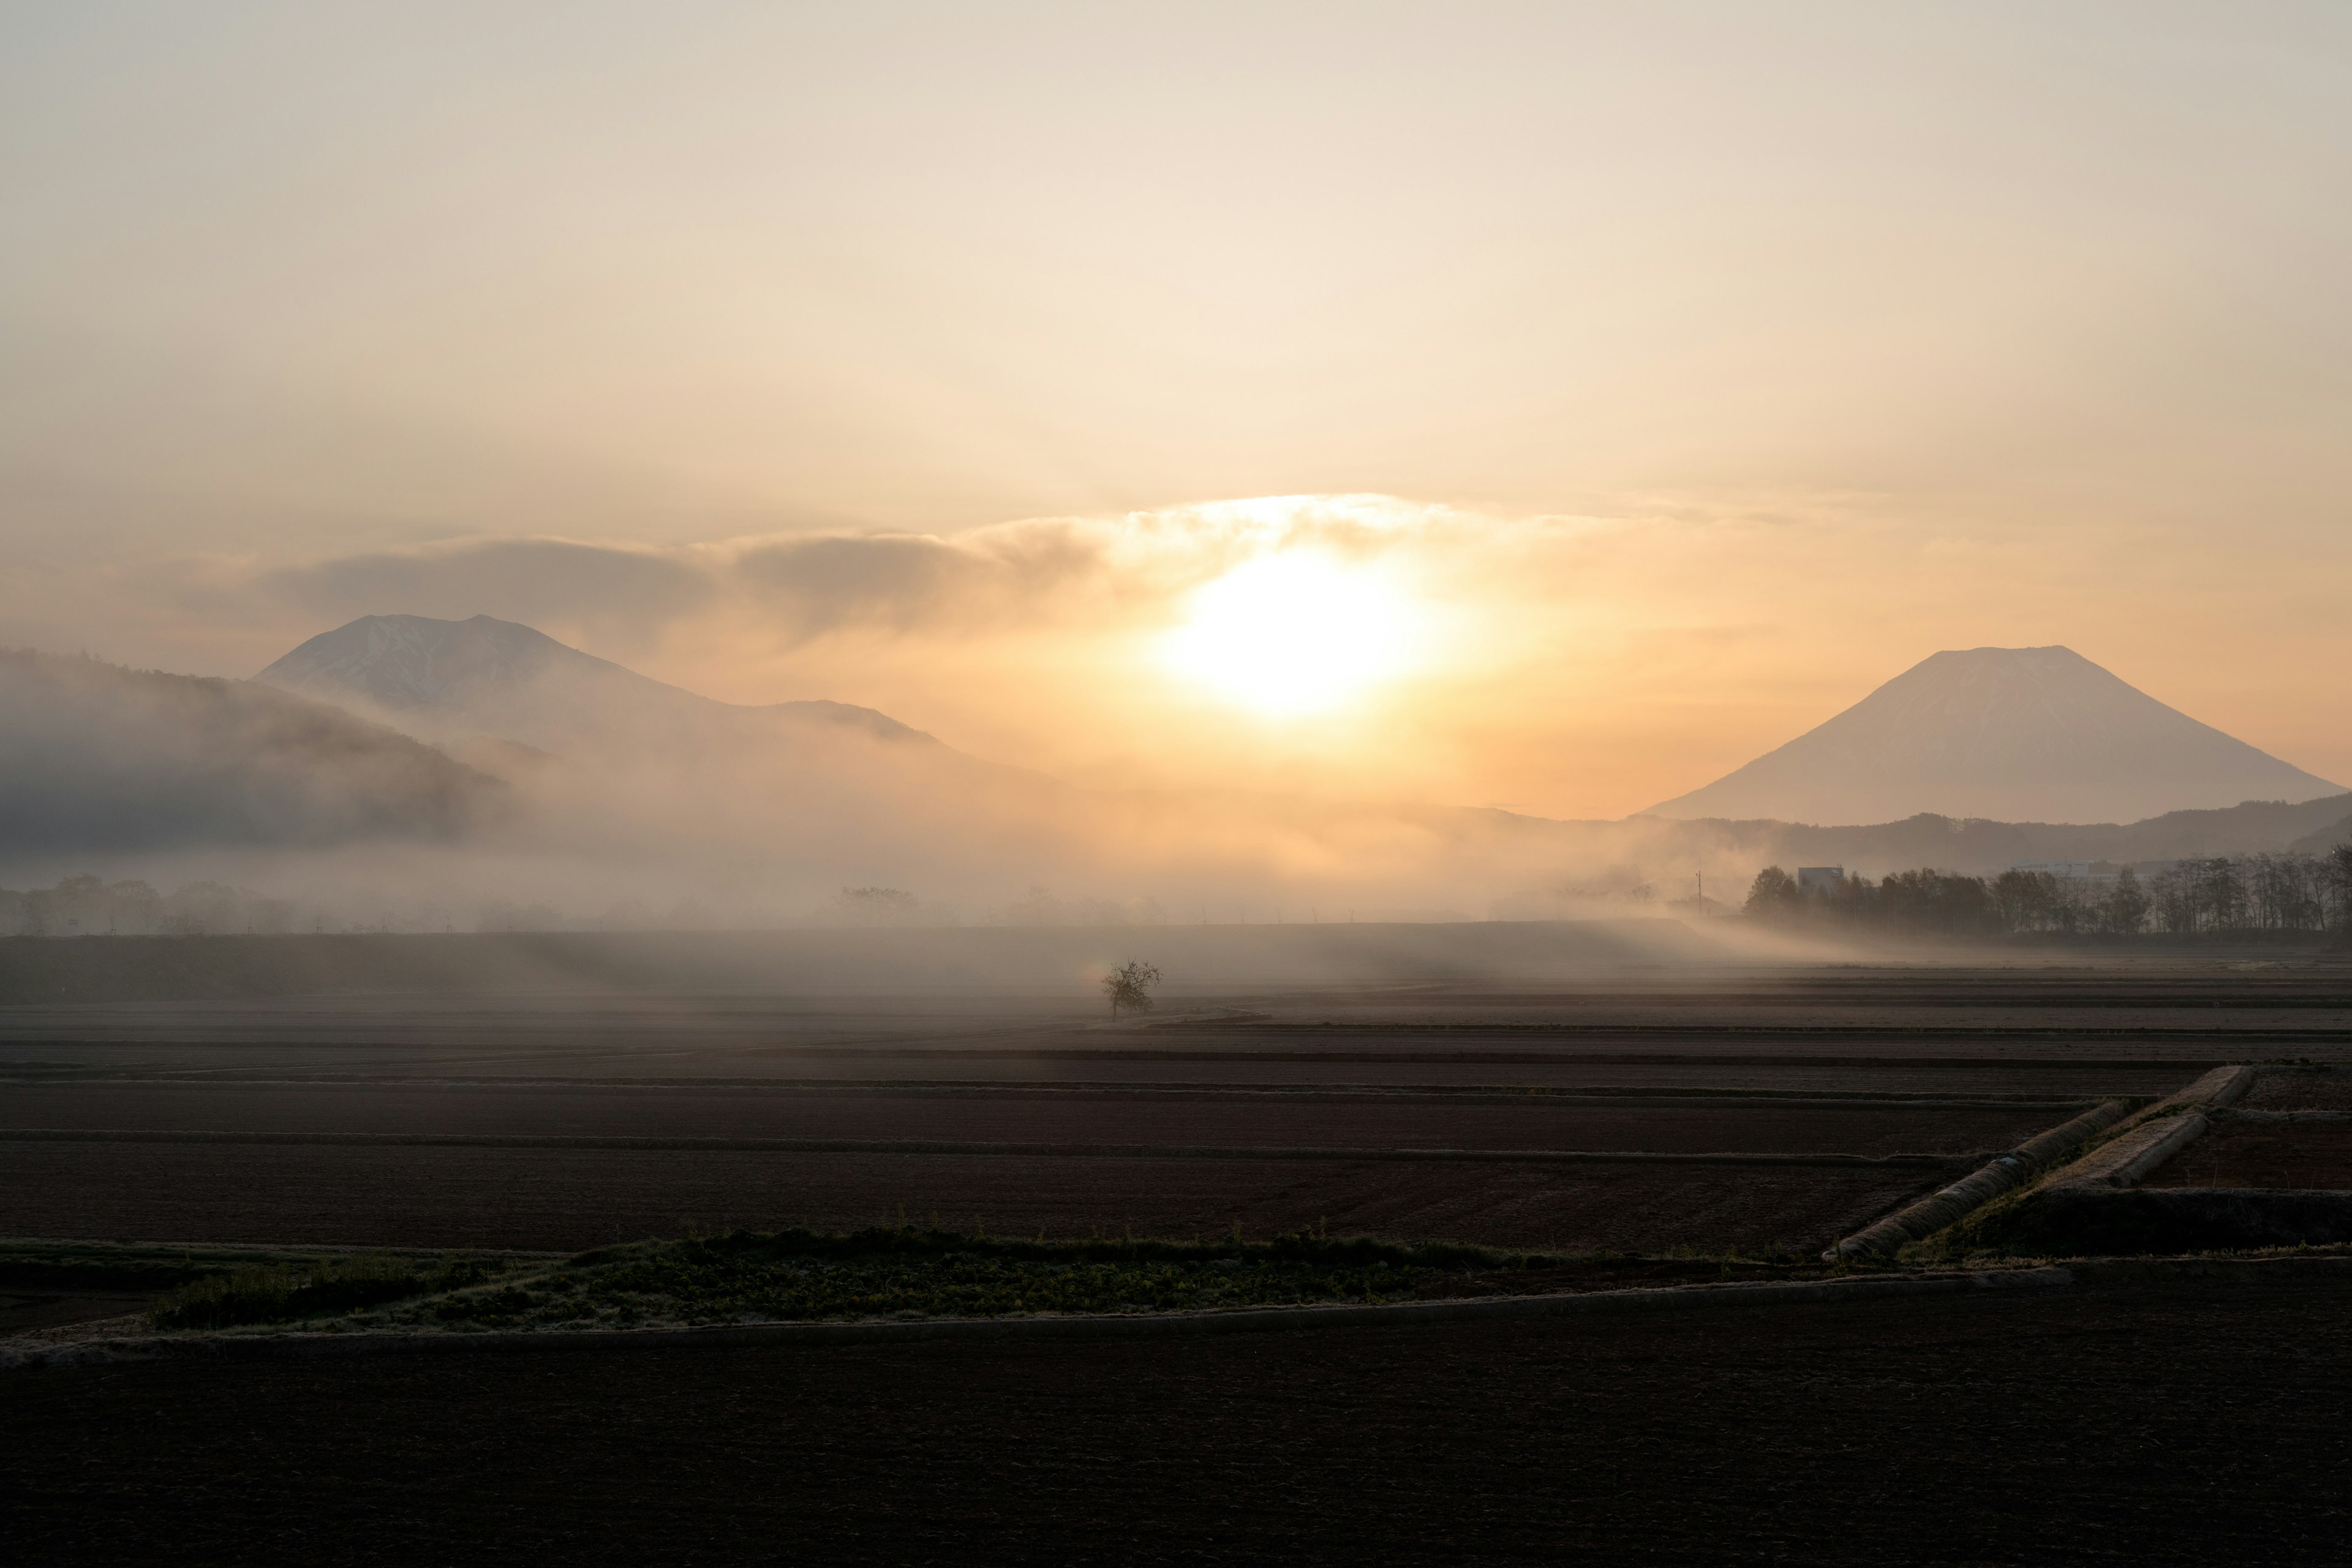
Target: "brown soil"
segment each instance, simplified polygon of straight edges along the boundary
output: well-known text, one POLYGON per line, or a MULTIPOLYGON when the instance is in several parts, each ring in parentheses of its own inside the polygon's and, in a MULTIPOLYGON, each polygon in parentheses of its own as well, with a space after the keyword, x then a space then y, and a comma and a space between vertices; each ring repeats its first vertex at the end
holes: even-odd
POLYGON ((2239 1104, 2239 1109, 2274 1110, 2352 1110, 2352 1071, 2339 1069, 2326 1071, 2285 1071, 2263 1074, 2239 1104))
POLYGON ((2284 1122, 2231 1119, 2221 1122, 2152 1174, 2143 1185, 2170 1187, 2225 1187, 2352 1190, 2352 1121, 2284 1122))
POLYGON ((1316 1147, 1885 1153, 2000 1151, 2068 1118, 2074 1110, 1801 1105, 1608 1107, 1560 1104, 1537 1097, 1498 1103, 1449 1103, 1444 1100, 1339 1100, 1276 1097, 1141 1098, 1116 1093, 762 1091, 680 1088, 617 1092, 572 1086, 504 1089, 462 1086, 422 1088, 381 1084, 318 1086, 76 1084, 12 1086, 2 1115, 11 1128, 486 1133, 1316 1147))
POLYGON ((2216 1060, 2291 1055, 2340 1061, 2352 1058, 2352 1006, 2315 1007, 2240 997, 2209 974, 2189 978, 2176 996, 2036 997, 2031 981, 2012 976, 1969 1003, 1883 1004, 1867 992, 1822 995, 1793 1007, 1754 995, 1716 1000, 1692 990, 1626 1004, 1559 994, 1503 1005, 1460 993, 1381 998, 1376 989, 1283 997, 1193 997, 1180 1005, 1204 1007, 1236 1002, 1272 1010, 1268 1025, 1108 1029, 1092 1007, 1042 997, 866 997, 825 1003, 759 995, 426 997, 386 994, 273 1001, 11 1006, 0 1010, 0 1041, 12 1048, 113 1042, 134 1048, 200 1042, 301 1054, 384 1049, 520 1054, 652 1053, 703 1061, 729 1056, 788 1074, 795 1053, 917 1047, 1004 1058, 1030 1050, 1111 1049, 1277 1054, 1302 1050, 1411 1055, 1547 1051, 1567 1056, 1633 1049, 1706 1058, 1762 1052, 1865 1058, 1922 1054, 1947 1058, 2216 1060))
POLYGON ((154 1291, 98 1291, 77 1289, 42 1289, 0 1285, 0 1338, 141 1313, 147 1308, 154 1291))
POLYGON ((1793 1167, 1572 1166, 1501 1163, 1248 1161, 406 1147, 0 1143, 0 1186, 15 1234, 100 1238, 578 1248, 697 1228, 853 1228, 907 1218, 999 1234, 1198 1236, 1268 1236, 1321 1226, 1332 1232, 1563 1250, 1816 1248, 1943 1178, 1936 1170, 1793 1167))
POLYGON ((2130 1290, 1927 1298, 1862 1305, 1255 1335, 1199 1341, 958 1344, 246 1363, 152 1363, 10 1373, 0 1437, 0 1535, 26 1563, 2018 1563, 2337 1564, 2352 1526, 2352 1295, 2336 1286, 2194 1282, 2130 1290))
POLYGON ((743 1052, 613 1049, 557 1053, 497 1053, 418 1048, 377 1052, 301 1046, 122 1045, 46 1041, 13 1046, 0 1041, 0 1072, 16 1081, 165 1079, 214 1082, 341 1079, 371 1083, 425 1077, 487 1083, 564 1081, 626 1088, 644 1083, 709 1082, 755 1088, 806 1082, 1131 1086, 1372 1086, 1577 1089, 1642 1087, 2048 1098, 2162 1097, 2193 1081, 2200 1066, 2097 1065, 2050 1058, 1885 1061, 1780 1060, 1765 1065, 1696 1056, 1599 1061, 1537 1049, 1500 1062, 1475 1052, 1370 1057, 1364 1053, 1212 1054, 1143 1050, 1067 1058, 1020 1052, 960 1051, 951 1057, 893 1055, 858 1050, 831 1056, 758 1057, 743 1052))

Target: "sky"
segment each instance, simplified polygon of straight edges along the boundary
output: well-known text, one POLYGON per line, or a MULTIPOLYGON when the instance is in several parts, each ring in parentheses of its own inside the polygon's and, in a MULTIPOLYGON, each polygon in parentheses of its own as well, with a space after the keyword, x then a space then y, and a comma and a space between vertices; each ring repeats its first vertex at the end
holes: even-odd
POLYGON ((1616 817, 1700 785, 1828 717, 1938 648, 2065 644, 2160 699, 2318 774, 2352 777, 2352 16, 2340 5, 0 5, 0 641, 202 674, 249 675, 307 637, 362 614, 497 615, 710 695, 747 703, 820 697, 875 706, 975 754, 1094 784, 1277 789, 1616 817))

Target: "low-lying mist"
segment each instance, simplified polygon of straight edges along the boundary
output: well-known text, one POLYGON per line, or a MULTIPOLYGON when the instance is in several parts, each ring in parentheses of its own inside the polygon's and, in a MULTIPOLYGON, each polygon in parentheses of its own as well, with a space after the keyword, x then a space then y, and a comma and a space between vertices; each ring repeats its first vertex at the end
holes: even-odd
POLYGON ((1 800, 0 881, 48 891, 18 906, 20 930, 587 930, 788 926, 1132 925, 1550 919, 1653 912, 1700 879, 1674 856, 1634 866, 1621 848, 1664 826, 1542 824, 1500 813, 1333 803, 1233 792, 1100 792, 982 761, 866 710, 814 702, 748 709, 707 701, 548 644, 560 657, 490 669, 425 708, 354 699, 362 713, 266 685, 129 671, 93 661, 16 654, 0 668, 1 800))
POLYGON ((2128 827, 2068 828, 1923 817, 1868 829, 1702 821, 1555 822, 1501 812, 1238 792, 1088 790, 970 756, 881 715, 829 702, 736 707, 666 687, 502 622, 414 624, 501 640, 436 686, 336 687, 332 666, 297 693, 254 682, 195 679, 32 654, 0 655, 0 885, 39 891, 0 897, 0 932, 640 931, 785 928, 1126 927, 1670 919, 1702 927, 1739 908, 1764 866, 1826 863, 1867 875, 1927 866, 1991 875, 2016 859, 2241 840, 2226 847, 2284 847, 2352 813, 2352 799, 2177 815, 2128 827))
POLYGON ((7 650, 0 658, 0 858, 18 863, 47 855, 221 846, 320 847, 374 839, 450 842, 488 828, 499 819, 508 792, 496 780, 409 736, 254 683, 134 671, 92 660, 7 650))

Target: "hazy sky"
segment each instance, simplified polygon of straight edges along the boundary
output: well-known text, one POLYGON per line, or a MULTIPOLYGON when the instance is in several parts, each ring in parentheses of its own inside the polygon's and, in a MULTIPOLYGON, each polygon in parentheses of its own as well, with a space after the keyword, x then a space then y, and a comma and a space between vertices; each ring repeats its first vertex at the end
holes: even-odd
POLYGON ((878 706, 973 752, 1087 780, 1294 785, 1614 816, 1707 782, 1941 647, 2065 643, 2163 700, 2327 777, 2352 773, 2352 10, 2340 4, 1426 5, 0 5, 0 639, 201 672, 248 674, 306 636, 371 610, 517 618, 664 678, 740 701, 823 696, 878 706))

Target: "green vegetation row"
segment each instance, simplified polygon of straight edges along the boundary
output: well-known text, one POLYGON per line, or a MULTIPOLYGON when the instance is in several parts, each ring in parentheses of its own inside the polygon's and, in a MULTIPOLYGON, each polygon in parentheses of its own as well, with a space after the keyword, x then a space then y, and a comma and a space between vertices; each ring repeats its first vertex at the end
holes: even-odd
POLYGON ((1444 1244, 1405 1247, 1367 1239, 1291 1236, 1268 1243, 1189 1243, 1157 1240, 1030 1241, 903 1228, 837 1236, 798 1230, 640 1243, 590 1251, 558 1265, 475 1258, 356 1258, 245 1267, 190 1282, 160 1300, 151 1313, 159 1329, 208 1329, 338 1318, 385 1326, 493 1328, 616 1326, 749 1321, 1163 1310, 1404 1298, 1436 1271, 1522 1267, 1553 1261, 1444 1244))
POLYGON ((1165 1311, 1396 1300, 1461 1292, 1573 1288, 1550 1269, 1668 1268, 1678 1280, 1819 1268, 1786 1259, 1561 1258, 1447 1244, 1407 1245, 1300 1234, 1265 1242, 1110 1239, 1055 1241, 981 1237, 906 1226, 838 1235, 793 1230, 642 1242, 597 1249, 568 1259, 370 1256, 258 1262, 194 1279, 160 1299, 151 1311, 157 1327, 175 1331, 299 1324, 312 1330, 469 1331, 689 1325, 733 1322, 1165 1311))
POLYGON ((2352 931, 2352 844, 2342 844, 2322 856, 2293 851, 2153 863, 2145 883, 2133 865, 2078 877, 2020 868, 1988 879, 1924 868, 1891 874, 1881 881, 1844 874, 1805 887, 1782 868, 1771 866, 1758 874, 1744 904, 1747 916, 1767 922, 1926 932, 1949 936, 2068 932, 2112 934, 2352 931))

